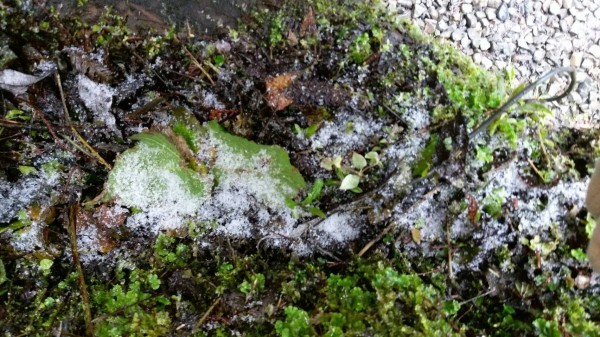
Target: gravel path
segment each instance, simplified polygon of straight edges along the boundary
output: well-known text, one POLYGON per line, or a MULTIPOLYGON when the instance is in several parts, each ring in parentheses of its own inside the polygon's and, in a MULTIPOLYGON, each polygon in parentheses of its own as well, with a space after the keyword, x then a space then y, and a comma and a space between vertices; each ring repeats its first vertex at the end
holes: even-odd
MULTIPOLYGON (((388 0, 390 9, 398 11, 401 16, 411 18, 424 32, 447 40, 467 55, 471 55, 474 61, 487 69, 502 70, 512 64, 518 81, 532 81, 552 68, 559 66, 572 66, 578 69, 577 79, 578 84, 567 100, 563 100, 554 107, 557 125, 580 128, 598 127, 600 119, 600 96, 599 92, 600 66, 600 0, 461 0, 388 0)), ((566 77, 549 83, 546 93, 550 94, 560 91, 567 81, 566 77)))

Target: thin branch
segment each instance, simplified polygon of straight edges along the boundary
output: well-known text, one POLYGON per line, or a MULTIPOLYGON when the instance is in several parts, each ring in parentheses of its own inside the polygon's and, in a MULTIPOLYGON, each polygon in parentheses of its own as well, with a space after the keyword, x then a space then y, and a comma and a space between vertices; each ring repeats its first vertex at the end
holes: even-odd
POLYGON ((57 71, 55 74, 55 79, 57 83, 64 111, 65 117, 69 125, 72 132, 77 138, 88 150, 93 156, 95 158, 103 165, 109 170, 113 167, 104 160, 100 154, 83 138, 75 128, 72 123, 70 117, 66 103, 65 96, 62 87, 60 76, 57 71))
POLYGON ((68 229, 71 245, 73 259, 78 275, 78 282, 82 299, 82 305, 84 310, 84 314, 86 329, 86 335, 89 337, 94 337, 94 331, 89 295, 85 281, 83 270, 80 263, 79 255, 77 245, 77 239, 76 235, 78 204, 74 203, 69 206, 68 229))

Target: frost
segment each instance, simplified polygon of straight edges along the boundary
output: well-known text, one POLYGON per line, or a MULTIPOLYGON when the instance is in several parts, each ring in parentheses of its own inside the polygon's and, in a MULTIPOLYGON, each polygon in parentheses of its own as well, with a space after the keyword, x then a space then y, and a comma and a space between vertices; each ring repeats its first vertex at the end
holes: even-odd
POLYGON ((94 115, 97 119, 101 121, 110 129, 117 132, 116 124, 116 120, 114 116, 110 111, 112 105, 112 101, 115 91, 107 85, 94 82, 87 77, 81 74, 77 76, 79 95, 85 105, 94 115))
POLYGON ((376 120, 369 117, 357 116, 344 112, 336 115, 336 120, 332 122, 325 122, 324 124, 311 139, 313 149, 322 149, 327 156, 345 155, 349 152, 363 147, 367 144, 371 143, 371 138, 382 131, 383 124, 380 120, 376 120))
POLYGON ((323 241, 321 245, 326 246, 332 242, 343 243, 356 239, 360 233, 360 231, 357 227, 357 217, 350 213, 336 213, 324 220, 317 226, 317 230, 322 232, 317 236, 323 241))
POLYGON ((110 174, 107 182, 105 200, 115 199, 123 205, 140 209, 161 216, 164 227, 172 228, 173 222, 178 223, 178 216, 195 214, 206 192, 205 183, 196 172, 180 165, 181 158, 178 149, 162 134, 139 134, 133 137, 139 141, 137 145, 119 156, 110 174))

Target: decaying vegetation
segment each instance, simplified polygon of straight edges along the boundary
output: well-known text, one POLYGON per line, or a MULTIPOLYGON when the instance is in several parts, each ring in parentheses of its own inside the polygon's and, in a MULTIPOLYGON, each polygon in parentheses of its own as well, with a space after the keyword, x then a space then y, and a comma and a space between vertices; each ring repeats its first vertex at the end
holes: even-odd
POLYGON ((237 25, 202 39, 174 28, 140 33, 128 29, 125 19, 107 10, 94 25, 62 15, 55 8, 14 2, 0 4, 0 210, 0 330, 4 335, 187 336, 464 336, 485 335, 598 336, 600 329, 600 287, 586 262, 584 248, 594 223, 582 204, 588 172, 599 153, 598 129, 567 129, 553 119, 550 105, 521 101, 474 138, 471 132, 521 88, 508 68, 502 75, 484 71, 451 47, 422 34, 409 23, 389 14, 379 1, 312 1, 253 11, 237 25))

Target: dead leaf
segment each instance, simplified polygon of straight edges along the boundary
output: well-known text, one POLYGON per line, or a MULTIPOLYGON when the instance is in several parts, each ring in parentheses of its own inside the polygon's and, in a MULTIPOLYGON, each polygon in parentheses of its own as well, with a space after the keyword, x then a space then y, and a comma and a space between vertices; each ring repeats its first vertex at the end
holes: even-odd
POLYGON ((312 7, 309 7, 308 11, 303 20, 301 24, 300 31, 300 35, 302 36, 306 35, 307 31, 309 33, 316 31, 316 24, 312 7))
POLYGON ((287 38, 290 45, 293 46, 297 45, 299 41, 297 37, 290 29, 287 34, 287 38))
POLYGON ((478 205, 475 199, 471 194, 467 194, 468 202, 468 217, 473 225, 478 226, 477 221, 478 205))
POLYGON ((412 239, 415 243, 420 244, 421 242, 421 232, 419 228, 414 228, 412 229, 411 230, 411 235, 412 239))
POLYGON ((280 92, 272 92, 274 93, 269 93, 267 96, 267 100, 268 104, 275 112, 280 111, 284 109, 293 103, 293 101, 284 94, 280 92))
POLYGON ((4 89, 11 92, 16 96, 24 94, 30 86, 34 84, 43 79, 55 71, 50 71, 46 72, 40 76, 35 76, 27 74, 17 71, 9 69, 0 70, 0 88, 4 89))
POLYGON ((297 76, 289 73, 284 73, 284 74, 274 77, 269 78, 266 80, 266 84, 267 92, 280 91, 286 89, 295 79, 296 77, 297 76))
POLYGON ((281 75, 266 79, 266 86, 267 90, 266 99, 268 104, 275 112, 280 111, 284 109, 293 103, 293 100, 286 95, 284 91, 295 79, 297 75, 286 73, 281 75))

